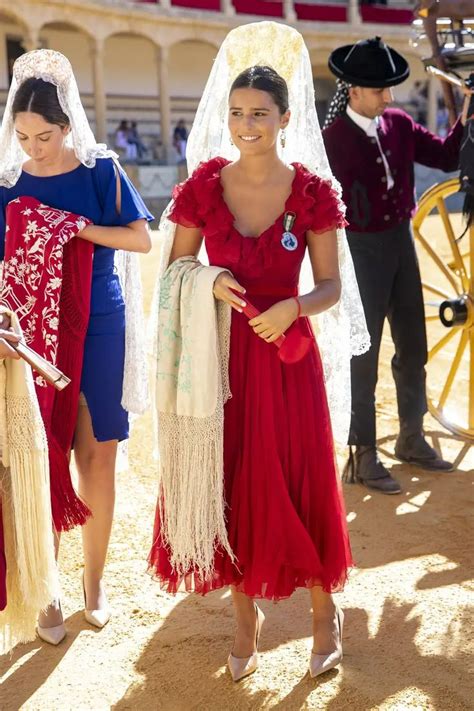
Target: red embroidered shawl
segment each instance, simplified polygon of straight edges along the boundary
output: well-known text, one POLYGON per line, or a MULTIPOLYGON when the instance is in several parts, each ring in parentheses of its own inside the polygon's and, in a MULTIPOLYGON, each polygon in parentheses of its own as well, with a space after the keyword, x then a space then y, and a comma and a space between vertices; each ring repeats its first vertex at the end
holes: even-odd
POLYGON ((69 460, 77 417, 85 336, 89 319, 92 270, 93 244, 80 239, 72 239, 89 223, 87 219, 66 211, 51 208, 30 197, 21 197, 9 202, 6 212, 5 252, 2 287, 0 300, 17 313, 27 344, 55 365, 71 379, 71 383, 62 391, 58 392, 34 372, 35 387, 48 439, 53 520, 56 530, 63 531, 84 523, 90 514, 88 508, 78 497, 72 485, 69 467, 69 460))

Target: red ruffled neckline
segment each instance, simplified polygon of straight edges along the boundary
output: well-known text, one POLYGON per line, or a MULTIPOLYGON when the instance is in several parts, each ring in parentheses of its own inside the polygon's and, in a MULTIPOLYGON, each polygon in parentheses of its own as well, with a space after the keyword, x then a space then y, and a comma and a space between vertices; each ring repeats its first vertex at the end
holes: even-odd
MULTIPOLYGON (((334 216, 334 198, 339 201, 330 183, 309 172, 302 164, 296 162, 291 164, 295 171, 290 193, 280 214, 271 225, 256 237, 242 235, 235 226, 235 219, 224 199, 221 178, 221 169, 232 162, 222 157, 216 157, 198 167, 189 180, 193 183, 196 200, 195 208, 199 223, 204 226, 203 230, 206 240, 218 241, 224 247, 228 260, 234 263, 240 262, 243 250, 250 248, 256 260, 265 268, 272 264, 275 252, 280 248, 280 234, 283 229, 283 218, 286 211, 293 211, 296 215, 293 231, 300 235, 314 228, 314 217, 317 203, 318 217, 318 233, 337 227, 346 225, 342 209, 338 220, 334 216), (319 192, 322 183, 328 196, 331 192, 332 198, 326 205, 319 192), (280 224, 278 239, 275 239, 275 231, 280 224)), ((178 187, 179 194, 186 184, 178 187)))

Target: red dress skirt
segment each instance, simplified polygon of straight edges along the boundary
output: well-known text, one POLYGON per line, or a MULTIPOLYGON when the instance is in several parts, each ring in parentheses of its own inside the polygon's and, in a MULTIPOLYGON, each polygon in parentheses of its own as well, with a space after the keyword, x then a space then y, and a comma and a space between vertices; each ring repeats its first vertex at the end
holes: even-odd
MULTIPOLYGON (((153 543, 149 557, 150 570, 168 592, 176 592, 183 582, 186 589, 204 593, 231 584, 248 596, 278 599, 290 596, 297 587, 322 586, 327 592, 341 590, 352 562, 343 501, 336 463, 321 361, 315 341, 303 360, 287 365, 279 359, 277 348, 255 335, 244 315, 233 310, 231 327, 230 374, 231 398, 224 407, 224 475, 228 537, 236 559, 234 563, 224 551, 216 551, 214 577, 203 582, 192 570, 182 579, 171 568, 168 548, 162 539, 159 509, 156 514, 153 543)), ((247 290, 248 299, 261 311, 296 292, 300 269, 306 246, 306 231, 321 232, 345 224, 337 196, 328 184, 296 164, 292 192, 284 208, 297 214, 293 230, 299 244, 293 252, 282 246, 283 215, 258 238, 243 237, 233 226, 233 218, 223 199, 220 172, 227 161, 218 157, 200 166, 190 178, 176 189, 172 219, 185 226, 199 226, 203 232, 210 263, 228 268, 247 290)), ((312 333, 307 319, 300 319, 299 325, 307 335, 312 333)))

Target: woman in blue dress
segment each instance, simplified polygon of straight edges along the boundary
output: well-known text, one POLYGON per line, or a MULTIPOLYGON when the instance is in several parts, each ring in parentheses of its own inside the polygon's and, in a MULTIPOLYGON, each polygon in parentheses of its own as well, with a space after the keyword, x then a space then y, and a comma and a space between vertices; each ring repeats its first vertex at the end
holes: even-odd
MULTIPOLYGON (((15 75, 0 134, 0 147, 11 124, 9 149, 14 143, 16 152, 0 155, 0 257, 3 261, 6 204, 19 196, 31 196, 50 206, 87 217, 93 223, 80 232, 80 237, 95 244, 93 267, 90 318, 85 344, 81 386, 81 395, 74 442, 74 452, 79 478, 79 494, 93 513, 83 528, 84 570, 83 582, 86 620, 97 627, 103 627, 111 616, 102 579, 113 518, 115 465, 118 442, 128 437, 128 413, 121 405, 125 352, 125 306, 119 278, 114 268, 114 251, 147 252, 151 249, 148 221, 153 219, 136 190, 104 146, 95 143, 82 107, 70 64, 64 56, 49 50, 38 50, 22 56, 15 65, 15 75), (18 145, 29 158, 17 166, 11 156, 19 156, 18 145)), ((38 633, 47 642, 58 644, 66 634, 59 601, 55 601, 39 616, 38 633)))

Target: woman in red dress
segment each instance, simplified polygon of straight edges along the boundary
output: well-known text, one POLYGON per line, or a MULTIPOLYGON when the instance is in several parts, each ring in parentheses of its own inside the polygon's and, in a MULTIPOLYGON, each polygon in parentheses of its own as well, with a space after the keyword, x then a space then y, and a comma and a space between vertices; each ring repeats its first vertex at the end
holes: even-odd
MULTIPOLYGON (((345 226, 343 208, 332 186, 296 163, 288 166, 278 156, 277 147, 290 120, 287 86, 283 78, 267 66, 254 66, 239 74, 229 93, 228 123, 232 141, 241 155, 234 163, 219 157, 201 164, 187 181, 176 188, 170 219, 177 224, 170 262, 186 255, 197 255, 204 238, 210 264, 228 269, 215 280, 214 296, 232 306, 229 377, 232 396, 224 409, 224 478, 228 538, 236 561, 225 552, 217 550, 212 578, 204 580, 191 572, 185 578, 186 588, 202 593, 230 585, 237 621, 237 632, 228 663, 234 681, 254 671, 257 665, 257 641, 264 617, 253 598, 279 599, 289 597, 297 587, 307 587, 312 598, 314 643, 310 663, 312 677, 338 665, 343 656, 341 644, 343 615, 334 603, 331 593, 342 589, 352 563, 321 362, 308 317, 328 309, 339 300, 340 290, 336 229, 345 226), (311 348, 298 363, 283 364, 274 343, 298 318, 301 331, 312 338, 311 348), (298 297, 299 272, 307 248, 314 277, 314 289, 298 297), (262 313, 249 321, 242 311, 246 297, 262 313)), ((150 569, 168 592, 176 592, 182 580, 170 563, 169 549, 160 534, 161 524, 158 506, 152 549, 149 558, 150 569)))

